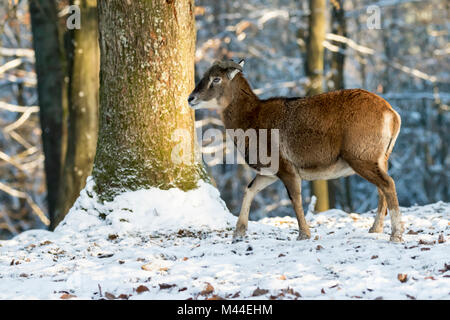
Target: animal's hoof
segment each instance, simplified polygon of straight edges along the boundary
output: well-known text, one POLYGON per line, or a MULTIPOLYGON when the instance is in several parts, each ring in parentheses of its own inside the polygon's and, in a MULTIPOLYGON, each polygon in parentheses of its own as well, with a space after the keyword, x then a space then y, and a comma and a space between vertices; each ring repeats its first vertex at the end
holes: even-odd
POLYGON ((309 233, 300 233, 298 237, 297 236, 297 240, 306 240, 311 238, 309 237, 311 237, 309 233))
POLYGON ((245 239, 242 237, 233 237, 232 241, 233 245, 235 243, 241 242, 245 239))
POLYGON ((391 234, 390 241, 394 242, 399 243, 403 242, 402 235, 400 234, 391 234))
POLYGON ((246 235, 246 230, 244 229, 245 230, 240 229, 236 229, 233 235, 232 243, 236 243, 240 242, 244 240, 246 235))
POLYGON ((383 231, 383 227, 376 227, 372 226, 369 230, 369 233, 382 233, 383 231))

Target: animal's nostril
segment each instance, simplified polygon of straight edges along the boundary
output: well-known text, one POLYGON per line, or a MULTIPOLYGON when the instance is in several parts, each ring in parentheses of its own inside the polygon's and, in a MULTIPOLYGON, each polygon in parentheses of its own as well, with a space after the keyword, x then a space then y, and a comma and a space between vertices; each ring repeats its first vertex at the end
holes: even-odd
POLYGON ((192 102, 194 99, 194 97, 193 96, 189 96, 188 98, 188 102, 192 102))

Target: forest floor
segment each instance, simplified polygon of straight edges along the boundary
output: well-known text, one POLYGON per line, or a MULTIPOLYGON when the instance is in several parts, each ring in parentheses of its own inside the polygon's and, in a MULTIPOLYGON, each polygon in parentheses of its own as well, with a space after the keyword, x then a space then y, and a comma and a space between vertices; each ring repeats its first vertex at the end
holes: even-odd
POLYGON ((450 204, 441 202, 401 209, 405 228, 404 243, 389 243, 390 222, 387 216, 383 234, 369 234, 368 230, 373 222, 375 213, 349 214, 336 209, 307 217, 312 236, 310 240, 297 241, 297 222, 293 217, 269 218, 249 223, 249 237, 245 241, 231 244, 232 233, 236 218, 230 214, 219 198, 217 190, 204 183, 198 190, 186 192, 174 189, 167 191, 152 189, 123 194, 110 203, 99 205, 92 191, 92 182, 90 182, 62 224, 53 232, 42 230, 27 231, 10 240, 0 242, 0 299, 334 299, 450 299, 450 204))

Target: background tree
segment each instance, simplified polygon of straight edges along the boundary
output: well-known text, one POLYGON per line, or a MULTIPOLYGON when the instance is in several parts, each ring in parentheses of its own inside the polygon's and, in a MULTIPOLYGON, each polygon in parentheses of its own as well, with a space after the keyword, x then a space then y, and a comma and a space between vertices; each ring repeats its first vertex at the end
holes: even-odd
POLYGON ((195 31, 194 0, 170 1, 163 0, 147 1, 138 1, 100 0, 98 3, 101 59, 100 72, 100 122, 98 144, 93 172, 97 191, 102 199, 110 199, 117 193, 126 189, 135 190, 144 187, 157 187, 164 189, 175 187, 185 190, 195 188, 197 182, 204 174, 202 167, 194 158, 194 114, 187 104, 187 96, 194 86, 194 65, 195 31), (182 163, 172 162, 172 151, 180 142, 174 134, 178 128, 187 134, 183 150, 188 159, 182 163))
MULTIPOLYGON (((323 92, 324 51, 323 42, 325 38, 326 18, 325 20, 326 0, 309 0, 310 13, 309 18, 309 30, 307 42, 307 55, 306 59, 307 73, 310 82, 307 94, 310 95, 315 95, 323 92)), ((319 212, 329 210, 329 203, 328 182, 323 180, 312 181, 312 190, 317 199, 315 210, 319 212)))
POLYGON ((53 228, 63 219, 79 195, 80 190, 85 186, 86 179, 91 173, 96 149, 98 125, 98 104, 99 70, 98 24, 97 13, 97 0, 81 0, 79 4, 81 15, 81 29, 71 30, 68 35, 69 48, 67 48, 69 59, 68 69, 69 85, 68 91, 69 101, 67 149, 58 197, 53 228))
POLYGON ((45 158, 44 162, 46 178, 48 211, 51 222, 54 216, 60 180, 62 155, 61 148, 62 126, 62 102, 63 74, 60 59, 61 52, 60 50, 58 34, 56 2, 52 0, 33 0, 29 2, 32 26, 33 42, 36 62, 35 66, 38 80, 38 91, 40 110, 40 120, 42 132, 43 149, 45 158))

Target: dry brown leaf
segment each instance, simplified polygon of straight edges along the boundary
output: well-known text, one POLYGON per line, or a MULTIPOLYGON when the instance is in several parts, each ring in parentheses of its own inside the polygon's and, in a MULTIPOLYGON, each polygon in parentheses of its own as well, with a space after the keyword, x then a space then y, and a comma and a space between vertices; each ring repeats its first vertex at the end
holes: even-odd
POLYGON ((269 291, 265 289, 261 289, 258 287, 256 288, 252 294, 252 296, 260 296, 265 294, 269 292, 269 291))
POLYGON ((206 295, 210 294, 214 292, 214 288, 210 283, 206 283, 206 287, 205 288, 200 294, 202 295, 206 295))
POLYGON ((286 280, 287 279, 285 275, 282 275, 277 279, 282 280, 286 280))
POLYGON ((68 300, 66 299, 76 298, 76 295, 68 294, 69 293, 64 293, 64 294, 60 296, 60 299, 68 300))
POLYGON ((162 283, 163 284, 159 284, 160 290, 163 289, 168 289, 176 286, 176 284, 172 284, 162 283))
POLYGON ((141 293, 146 291, 150 291, 149 290, 146 286, 142 285, 140 285, 136 290, 136 292, 140 294, 141 293))
POLYGON ((106 291, 105 296, 108 300, 115 300, 116 298, 114 294, 107 292, 106 291))
POLYGON ((419 240, 419 244, 424 245, 433 245, 437 242, 435 241, 428 241, 421 239, 419 240))
POLYGON ((227 300, 225 299, 224 298, 217 295, 213 295, 212 297, 205 299, 208 300, 227 300))
POLYGON ((403 274, 399 273, 397 276, 397 278, 400 282, 404 283, 407 282, 408 278, 407 274, 403 274))

